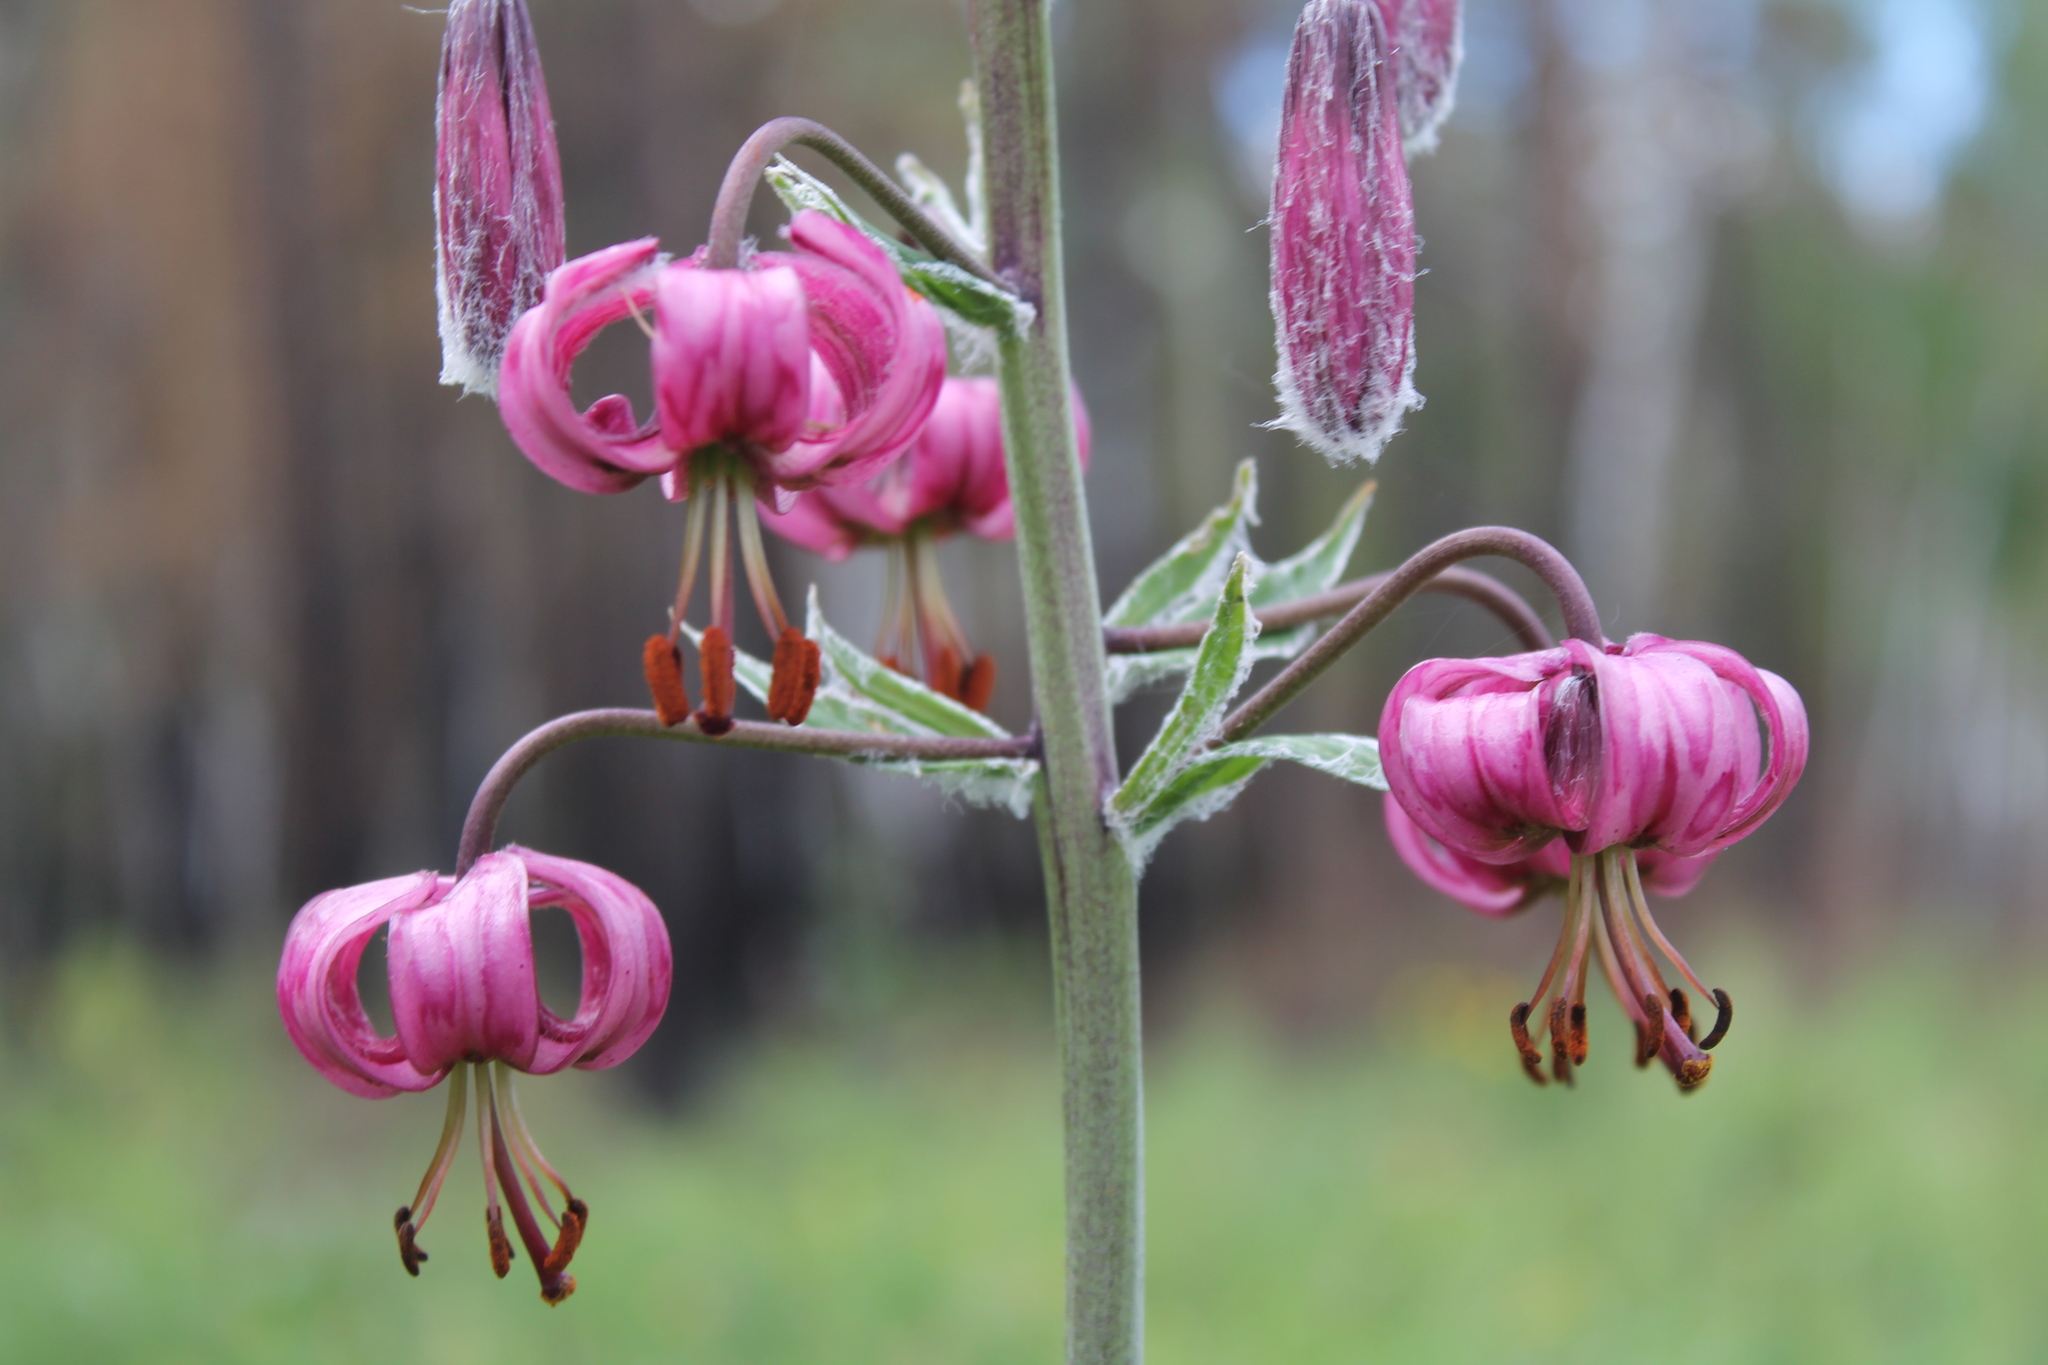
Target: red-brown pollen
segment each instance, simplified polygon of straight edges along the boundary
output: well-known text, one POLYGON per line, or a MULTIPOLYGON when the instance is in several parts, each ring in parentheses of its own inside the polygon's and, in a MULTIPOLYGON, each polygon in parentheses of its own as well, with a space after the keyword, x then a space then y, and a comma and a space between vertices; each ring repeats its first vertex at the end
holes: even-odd
POLYGON ((664 635, 653 635, 647 639, 643 648, 643 670, 659 720, 663 726, 675 726, 688 719, 691 709, 684 682, 682 657, 677 644, 664 635))
POLYGON ((719 737, 733 728, 733 705, 735 697, 734 653, 730 635, 724 627, 714 625, 705 629, 699 643, 699 664, 703 690, 703 704, 696 714, 697 726, 707 735, 719 737))

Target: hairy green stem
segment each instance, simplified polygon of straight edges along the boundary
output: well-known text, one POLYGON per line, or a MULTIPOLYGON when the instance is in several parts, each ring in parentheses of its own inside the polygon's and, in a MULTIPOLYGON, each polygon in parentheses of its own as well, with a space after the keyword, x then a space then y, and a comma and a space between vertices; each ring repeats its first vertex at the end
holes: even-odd
POLYGON ((1135 872, 1102 816, 1102 805, 1117 779, 1098 590, 1070 404, 1048 0, 972 0, 971 27, 984 130, 990 265, 1002 283, 1037 309, 1029 331, 1000 339, 999 367, 1009 483, 1015 512, 1035 704, 1043 736, 1038 818, 1047 896, 1065 1120, 1067 1255, 1067 1359, 1070 1365, 1134 1365, 1142 1357, 1143 1219, 1141 1030, 1135 872))

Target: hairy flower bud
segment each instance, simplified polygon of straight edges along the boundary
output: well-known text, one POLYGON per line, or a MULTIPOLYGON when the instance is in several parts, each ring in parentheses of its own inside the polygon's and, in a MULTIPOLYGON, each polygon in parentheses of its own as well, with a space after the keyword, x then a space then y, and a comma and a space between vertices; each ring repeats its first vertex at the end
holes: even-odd
POLYGON ((1413 388, 1413 287, 1416 246, 1410 185, 1404 161, 1395 69, 1385 22, 1372 0, 1310 0, 1297 25, 1290 54, 1271 211, 1271 299, 1279 358, 1276 377, 1282 413, 1275 425, 1292 431, 1334 463, 1375 459, 1408 410, 1422 401, 1413 388))
POLYGON ((1458 67, 1462 58, 1462 20, 1459 0, 1377 0, 1394 50, 1399 117, 1405 148, 1410 155, 1435 149, 1440 126, 1452 111, 1458 67))
POLYGON ((565 260, 565 229, 560 166, 549 103, 535 39, 524 0, 450 0, 437 99, 436 286, 444 363, 441 381, 471 393, 494 394, 505 341, 516 319, 540 300, 546 277, 565 260))

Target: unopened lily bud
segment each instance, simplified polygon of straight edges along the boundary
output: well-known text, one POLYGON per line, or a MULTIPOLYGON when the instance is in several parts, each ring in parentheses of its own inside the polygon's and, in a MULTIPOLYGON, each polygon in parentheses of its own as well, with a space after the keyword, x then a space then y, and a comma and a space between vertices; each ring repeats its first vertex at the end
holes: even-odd
POLYGON ((1395 69, 1384 19, 1373 0, 1310 0, 1298 21, 1290 54, 1271 212, 1271 299, 1279 358, 1276 380, 1282 413, 1275 425, 1292 431, 1334 463, 1374 459, 1421 397, 1414 391, 1413 298, 1416 246, 1410 185, 1404 161, 1395 69))
POLYGON ((494 394, 506 339, 518 317, 540 300, 547 275, 565 260, 565 230, 560 166, 551 113, 536 43, 524 0, 449 0, 437 100, 436 283, 444 364, 441 381, 471 393, 494 394))
POLYGON ((1398 108, 1403 139, 1408 154, 1432 151, 1436 146, 1439 128, 1452 111, 1458 68, 1463 55, 1461 0, 1377 0, 1395 55, 1398 108))

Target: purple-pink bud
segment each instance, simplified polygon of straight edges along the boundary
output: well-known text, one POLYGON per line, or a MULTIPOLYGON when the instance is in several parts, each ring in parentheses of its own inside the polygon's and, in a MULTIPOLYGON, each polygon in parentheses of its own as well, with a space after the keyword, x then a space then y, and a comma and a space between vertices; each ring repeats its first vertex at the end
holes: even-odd
POLYGON ((1420 398, 1414 390, 1413 297, 1416 245, 1410 185, 1403 156, 1396 73, 1385 23, 1373 0, 1310 0, 1297 25, 1290 54, 1271 211, 1271 299, 1279 360, 1276 377, 1282 413, 1275 425, 1291 430, 1334 463, 1374 459, 1420 398))
POLYGON ((517 319, 540 300, 546 277, 566 259, 561 173, 553 123, 536 42, 524 0, 449 0, 437 99, 436 282, 444 365, 441 380, 471 393, 494 394, 506 339, 517 319))
POLYGON ((1395 51, 1397 98, 1402 136, 1409 155, 1434 150, 1441 125, 1452 111, 1458 68, 1462 58, 1462 23, 1459 0, 1376 0, 1395 51))

